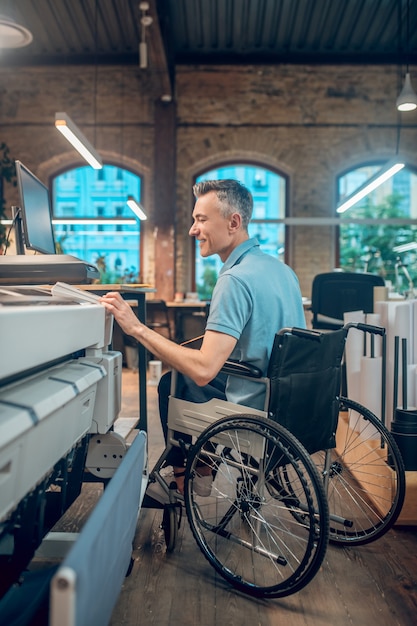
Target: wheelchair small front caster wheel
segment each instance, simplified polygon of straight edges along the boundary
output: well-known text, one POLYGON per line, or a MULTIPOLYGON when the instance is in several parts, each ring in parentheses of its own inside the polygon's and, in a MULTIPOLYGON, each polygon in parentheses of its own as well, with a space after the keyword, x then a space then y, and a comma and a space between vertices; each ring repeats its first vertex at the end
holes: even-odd
POLYGON ((177 509, 178 507, 174 504, 166 504, 164 508, 162 524, 162 528, 164 532, 166 547, 167 552, 172 552, 175 548, 177 542, 178 532, 178 514, 177 509))

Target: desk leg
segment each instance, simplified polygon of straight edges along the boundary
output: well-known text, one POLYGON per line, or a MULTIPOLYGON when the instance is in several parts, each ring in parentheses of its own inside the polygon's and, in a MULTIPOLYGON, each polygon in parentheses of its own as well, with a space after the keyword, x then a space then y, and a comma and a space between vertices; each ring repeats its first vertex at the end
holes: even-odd
POLYGON ((139 411, 140 413, 138 427, 142 431, 147 432, 147 400, 146 377, 147 363, 146 350, 139 342, 138 347, 138 363, 139 383, 138 381, 139 389, 139 411))
MULTIPOLYGON (((139 404, 139 420, 135 427, 147 433, 147 390, 146 383, 147 365, 146 350, 138 341, 138 382, 139 404)), ((137 300, 138 304, 138 317, 141 322, 145 323, 146 319, 146 309, 145 294, 131 293, 123 293, 123 298, 137 300)))
MULTIPOLYGON (((143 431, 147 432, 147 389, 146 385, 147 375, 147 351, 138 341, 138 371, 139 379, 138 383, 139 387, 139 419, 138 428, 143 431)), ((141 296, 138 300, 138 317, 141 322, 146 323, 146 308, 145 295, 141 293, 141 296)))

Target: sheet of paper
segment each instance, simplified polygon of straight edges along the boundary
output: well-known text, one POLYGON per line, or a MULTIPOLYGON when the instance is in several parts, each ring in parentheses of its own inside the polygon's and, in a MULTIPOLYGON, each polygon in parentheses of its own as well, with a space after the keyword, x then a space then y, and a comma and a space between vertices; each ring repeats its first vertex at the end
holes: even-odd
POLYGON ((58 282, 52 287, 51 292, 53 296, 61 298, 67 298, 79 302, 87 302, 95 304, 99 303, 100 299, 100 296, 90 292, 82 290, 78 288, 68 284, 62 282, 58 282))

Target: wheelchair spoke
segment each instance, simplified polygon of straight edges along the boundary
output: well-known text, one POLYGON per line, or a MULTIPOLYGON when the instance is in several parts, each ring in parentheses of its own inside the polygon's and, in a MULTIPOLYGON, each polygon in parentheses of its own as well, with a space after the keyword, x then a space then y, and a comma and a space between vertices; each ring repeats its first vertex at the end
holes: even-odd
POLYGON ((241 421, 222 419, 207 431, 196 443, 188 460, 185 499, 187 514, 193 533, 204 555, 222 576, 247 593, 275 597, 285 596, 305 586, 316 572, 324 556, 328 538, 328 517, 325 498, 320 478, 314 465, 305 451, 299 450, 296 441, 288 432, 268 420, 245 415, 241 421), (194 491, 193 484, 196 471, 208 447, 210 462, 216 468, 210 497, 201 497, 194 491), (292 489, 279 488, 273 469, 276 464, 283 461, 289 465, 286 471, 287 482, 292 489))
POLYGON ((325 453, 318 453, 314 457, 318 466, 323 473, 329 506, 331 523, 330 540, 335 543, 361 545, 375 540, 383 535, 395 522, 403 505, 405 490, 405 481, 403 463, 397 446, 391 434, 376 416, 367 409, 352 400, 342 398, 340 403, 344 410, 340 415, 336 435, 336 448, 326 453, 330 458, 325 465, 325 453))

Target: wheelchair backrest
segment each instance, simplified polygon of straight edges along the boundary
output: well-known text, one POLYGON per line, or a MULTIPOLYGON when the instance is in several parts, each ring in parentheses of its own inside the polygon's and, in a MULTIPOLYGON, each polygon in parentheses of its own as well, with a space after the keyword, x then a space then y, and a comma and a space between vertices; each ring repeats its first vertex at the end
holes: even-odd
POLYGON ((270 392, 269 409, 270 417, 284 426, 302 443, 310 454, 335 446, 335 435, 339 411, 339 399, 341 380, 341 364, 348 330, 342 329, 326 333, 312 333, 310 337, 307 330, 297 334, 297 328, 283 334, 278 333, 275 338, 268 369, 268 378, 270 378, 270 392))

